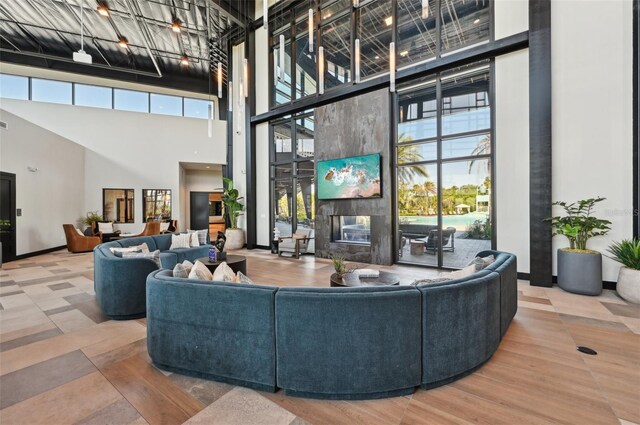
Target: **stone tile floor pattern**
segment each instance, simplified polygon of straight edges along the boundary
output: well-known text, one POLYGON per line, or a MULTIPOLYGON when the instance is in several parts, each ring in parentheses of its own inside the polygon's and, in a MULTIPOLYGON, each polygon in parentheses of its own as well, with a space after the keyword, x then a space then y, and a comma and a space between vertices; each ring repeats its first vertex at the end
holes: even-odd
MULTIPOLYGON (((478 372, 446 386, 427 391, 419 390, 411 396, 369 401, 328 401, 288 397, 279 392, 273 394, 157 370, 146 353, 146 320, 112 321, 104 316, 96 302, 93 287, 92 254, 72 254, 62 251, 5 264, 0 272, 0 421, 1 425, 26 424, 292 424, 557 424, 640 424, 640 307, 626 303, 610 290, 597 297, 575 296, 557 288, 535 288, 523 281, 519 282, 519 311, 495 355, 478 372), (593 357, 576 352, 575 345, 588 345, 600 353, 593 357)), ((280 258, 265 251, 246 251, 249 275, 257 282, 286 286, 327 286, 332 269, 330 262, 304 255, 300 260, 280 258)), ((437 270, 395 265, 390 267, 371 267, 397 272, 405 285, 418 278, 437 275, 437 270)))

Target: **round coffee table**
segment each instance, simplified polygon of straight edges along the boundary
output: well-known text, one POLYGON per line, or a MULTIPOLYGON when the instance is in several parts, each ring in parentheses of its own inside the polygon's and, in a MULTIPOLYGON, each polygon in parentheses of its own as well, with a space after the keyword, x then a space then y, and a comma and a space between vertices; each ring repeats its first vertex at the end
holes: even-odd
POLYGON ((398 276, 395 274, 383 271, 380 271, 378 277, 359 277, 355 275, 348 275, 343 278, 338 277, 336 273, 332 274, 330 280, 332 287, 349 287, 372 286, 386 286, 399 285, 400 280, 398 276))
POLYGON ((227 255, 226 259, 222 261, 210 262, 208 257, 201 257, 196 260, 201 262, 213 273, 218 266, 223 262, 226 262, 235 273, 241 272, 247 276, 246 265, 246 257, 238 255, 227 255))

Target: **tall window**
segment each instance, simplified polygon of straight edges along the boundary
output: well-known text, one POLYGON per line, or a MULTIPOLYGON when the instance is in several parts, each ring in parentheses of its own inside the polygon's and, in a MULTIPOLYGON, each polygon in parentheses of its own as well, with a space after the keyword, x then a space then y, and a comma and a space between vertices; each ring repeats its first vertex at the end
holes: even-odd
POLYGON ((443 73, 405 90, 399 88, 397 140, 397 192, 399 261, 443 267, 464 268, 478 251, 491 248, 494 224, 492 206, 492 170, 493 144, 490 63, 443 73))
POLYGON ((171 190, 161 189, 143 189, 143 217, 145 221, 159 220, 158 221, 171 219, 171 190))
POLYGON ((315 178, 314 155, 314 129, 313 114, 311 111, 271 123, 271 152, 272 222, 282 236, 289 236, 298 229, 306 228, 313 229, 315 220, 315 178))

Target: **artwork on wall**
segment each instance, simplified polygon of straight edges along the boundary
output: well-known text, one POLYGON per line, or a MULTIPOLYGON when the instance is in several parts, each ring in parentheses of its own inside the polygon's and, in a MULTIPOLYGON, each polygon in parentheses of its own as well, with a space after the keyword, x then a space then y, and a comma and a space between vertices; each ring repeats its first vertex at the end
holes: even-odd
POLYGON ((319 161, 317 165, 318 187, 318 199, 323 200, 334 199, 377 198, 381 197, 381 154, 372 154, 368 155, 338 159, 319 161))

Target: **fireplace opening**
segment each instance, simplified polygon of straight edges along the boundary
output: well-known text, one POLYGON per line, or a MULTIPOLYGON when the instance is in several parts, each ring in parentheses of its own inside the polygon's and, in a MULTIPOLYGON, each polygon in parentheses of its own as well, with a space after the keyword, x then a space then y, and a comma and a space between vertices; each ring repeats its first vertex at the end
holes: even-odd
POLYGON ((370 245, 371 237, 371 232, 370 228, 371 218, 370 216, 332 216, 332 242, 342 243, 370 245))

